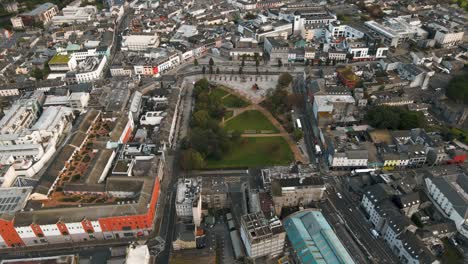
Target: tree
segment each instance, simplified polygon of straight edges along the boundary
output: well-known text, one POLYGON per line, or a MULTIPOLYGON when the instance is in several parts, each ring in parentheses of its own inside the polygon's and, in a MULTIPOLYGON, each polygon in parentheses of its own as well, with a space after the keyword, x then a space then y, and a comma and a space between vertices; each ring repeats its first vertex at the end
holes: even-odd
POLYGON ((278 67, 282 67, 283 65, 282 60, 280 59, 278 59, 278 67))
POLYGON ((204 168, 205 164, 205 162, 202 155, 197 151, 193 149, 186 149, 188 150, 183 150, 181 153, 180 161, 180 165, 183 170, 187 171, 195 169, 200 169, 204 168))
POLYGON ((294 107, 301 108, 305 106, 305 102, 304 97, 298 94, 294 93, 289 95, 288 95, 287 99, 287 103, 290 107, 294 107))
POLYGON ((287 87, 292 82, 293 78, 289 73, 283 73, 279 76, 278 81, 278 85, 281 87, 287 87))
POLYGON ((194 62, 194 66, 198 66, 199 64, 198 60, 196 59, 194 59, 193 64, 194 62))
POLYGON ((203 76, 206 72, 206 68, 205 65, 203 65, 202 70, 202 71, 203 76))
POLYGON ((292 134, 293 139, 296 141, 296 142, 302 139, 303 137, 303 131, 299 129, 295 128, 292 134))
POLYGON ((399 129, 406 130, 414 128, 421 128, 425 126, 425 119, 424 115, 420 112, 410 111, 400 107, 388 106, 375 106, 368 109, 365 118, 369 125, 376 128, 383 129, 399 129))
POLYGON ((210 58, 209 63, 210 66, 213 66, 215 64, 213 58, 210 58))
POLYGON ((220 74, 220 71, 218 67, 216 69, 216 74, 220 74))
POLYGON ((467 86, 468 80, 468 76, 465 71, 465 74, 458 76, 454 77, 449 83, 447 88, 446 89, 446 96, 451 99, 458 103, 461 103, 468 104, 468 90, 467 86))
POLYGON ((249 12, 244 16, 244 19, 249 20, 255 19, 256 17, 257 16, 249 12))
POLYGON ((257 59, 256 57, 255 62, 256 67, 258 67, 260 64, 260 62, 258 58, 257 59))
POLYGON ((193 114, 193 121, 195 126, 202 127, 207 127, 209 122, 211 118, 209 112, 206 110, 199 110, 193 114))

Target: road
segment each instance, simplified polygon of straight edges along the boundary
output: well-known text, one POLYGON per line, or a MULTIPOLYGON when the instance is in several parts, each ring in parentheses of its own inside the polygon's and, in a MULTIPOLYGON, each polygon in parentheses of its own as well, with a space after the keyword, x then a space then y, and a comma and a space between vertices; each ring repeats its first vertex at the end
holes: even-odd
POLYGON ((368 254, 372 256, 372 262, 377 263, 398 263, 398 259, 393 255, 389 248, 381 238, 375 239, 371 232, 372 227, 359 207, 358 202, 354 202, 347 191, 336 185, 341 194, 341 198, 334 192, 330 192, 328 199, 331 205, 338 213, 344 221, 351 233, 358 241, 368 254))
POLYGON ((303 98, 304 100, 302 107, 294 109, 298 115, 300 119, 303 128, 304 138, 306 145, 307 152, 311 163, 316 164, 319 171, 328 172, 328 168, 322 155, 317 155, 315 149, 315 145, 319 144, 323 150, 323 146, 321 144, 319 139, 317 139, 317 133, 315 132, 317 129, 314 124, 314 121, 312 111, 309 110, 307 106, 311 102, 308 102, 309 98, 307 94, 307 90, 304 78, 303 78, 302 74, 296 74, 296 78, 294 78, 293 88, 293 92, 303 98))
POLYGON ((293 84, 293 92, 305 99, 301 108, 295 110, 299 117, 303 128, 304 135, 304 139, 311 163, 315 163, 322 177, 326 184, 328 192, 328 199, 321 206, 324 213, 334 228, 341 241, 345 244, 355 259, 359 263, 368 263, 370 258, 370 262, 393 263, 398 262, 382 239, 375 240, 370 231, 371 227, 366 218, 358 207, 358 202, 354 202, 349 198, 349 194, 340 188, 343 177, 334 172, 329 172, 324 155, 317 155, 314 145, 318 144, 323 152, 324 148, 317 136, 318 129, 311 111, 307 106, 309 99, 303 76, 297 74, 293 84), (337 195, 334 190, 337 189, 343 193, 341 200, 337 195))

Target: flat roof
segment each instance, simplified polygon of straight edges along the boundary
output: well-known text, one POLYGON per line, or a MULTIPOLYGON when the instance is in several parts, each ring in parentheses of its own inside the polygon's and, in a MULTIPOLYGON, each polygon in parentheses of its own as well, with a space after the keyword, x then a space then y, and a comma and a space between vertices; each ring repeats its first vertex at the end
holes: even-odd
POLYGON ((53 224, 61 221, 66 223, 75 222, 79 222, 85 219, 93 221, 103 218, 122 216, 137 215, 146 214, 151 201, 154 183, 156 190, 156 195, 159 196, 159 191, 160 183, 154 178, 147 177, 143 180, 143 184, 137 200, 133 202, 124 204, 97 204, 81 206, 61 208, 43 208, 31 211, 17 212, 14 218, 14 226, 27 226, 33 223, 41 225, 46 224, 53 224))
POLYGON ((65 55, 57 54, 47 63, 50 65, 62 64, 66 64, 68 63, 70 59, 69 55, 65 55))

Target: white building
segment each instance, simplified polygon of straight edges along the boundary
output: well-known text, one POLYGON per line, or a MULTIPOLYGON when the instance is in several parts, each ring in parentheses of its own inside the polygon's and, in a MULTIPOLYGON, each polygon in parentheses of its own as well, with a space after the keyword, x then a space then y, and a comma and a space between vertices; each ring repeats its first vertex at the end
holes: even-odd
POLYGON ((368 166, 368 152, 365 150, 347 150, 347 151, 343 153, 339 152, 332 155, 331 156, 331 160, 329 161, 331 165, 331 167, 336 168, 364 168, 368 166))
POLYGON ((24 27, 24 25, 21 17, 17 16, 14 16, 13 18, 12 16, 10 20, 14 29, 23 29, 24 27))
POLYGON ((159 39, 157 33, 153 33, 155 34, 141 35, 133 35, 123 36, 122 45, 122 50, 137 51, 142 51, 153 48, 157 48, 159 45, 159 39))
POLYGON ((396 47, 410 39, 414 40, 418 40, 427 39, 428 35, 428 32, 421 28, 422 25, 420 20, 417 18, 409 16, 401 16, 399 17, 386 19, 383 23, 378 23, 375 21, 367 21, 363 24, 376 33, 384 38, 384 44, 389 46, 396 47))
POLYGON ((101 56, 99 57, 90 57, 88 58, 84 61, 80 62, 78 66, 79 70, 75 75, 76 81, 78 83, 85 83, 94 81, 100 79, 103 75, 103 71, 105 66, 107 62, 107 57, 105 56, 101 56))
POLYGON ((149 111, 151 112, 146 112, 140 119, 140 124, 143 125, 150 125, 152 126, 159 125, 164 117, 165 117, 164 112, 160 111, 149 111))
POLYGON ((458 30, 440 29, 435 33, 434 40, 437 42, 435 43, 439 45, 442 47, 448 47, 455 46, 461 43, 463 43, 464 31, 462 30, 456 31, 458 30))
POLYGON ((51 23, 54 25, 70 24, 74 24, 85 23, 92 20, 95 15, 97 14, 97 10, 96 6, 89 5, 84 7, 74 6, 68 6, 62 9, 63 15, 57 15, 52 18, 51 23))
POLYGON ((192 218, 195 225, 199 226, 201 222, 201 189, 202 185, 201 182, 201 178, 191 178, 187 179, 180 179, 178 180, 176 201, 175 205, 177 217, 187 217, 192 218))
POLYGON ((271 219, 267 219, 262 212, 258 212, 245 215, 241 217, 241 229, 240 227, 241 238, 244 244, 247 255, 251 258, 256 258, 266 256, 273 257, 282 254, 284 246, 286 233, 279 219, 275 217, 271 219))
POLYGON ((344 37, 348 39, 359 39, 364 37, 364 33, 350 26, 341 24, 337 21, 328 24, 328 29, 327 33, 328 33, 330 37, 337 38, 344 37))
POLYGON ((426 192, 437 209, 445 216, 453 220, 457 228, 458 232, 466 238, 468 238, 468 177, 464 174, 456 174, 454 175, 450 175, 435 177, 429 177, 425 179, 426 192))

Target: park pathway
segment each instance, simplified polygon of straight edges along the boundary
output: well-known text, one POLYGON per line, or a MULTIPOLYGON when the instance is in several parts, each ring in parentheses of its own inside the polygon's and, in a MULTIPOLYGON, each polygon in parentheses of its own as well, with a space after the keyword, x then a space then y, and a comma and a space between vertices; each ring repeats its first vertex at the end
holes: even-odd
POLYGON ((246 111, 255 110, 261 112, 279 131, 279 133, 269 134, 242 134, 241 137, 269 137, 280 136, 285 139, 294 155, 296 161, 300 161, 302 164, 307 163, 307 161, 301 152, 298 146, 289 134, 275 117, 267 110, 261 106, 257 104, 253 103, 245 96, 241 94, 234 90, 223 87, 222 89, 241 98, 250 104, 249 106, 242 108, 227 108, 227 110, 233 111, 233 115, 222 122, 222 126, 228 121, 246 111))

